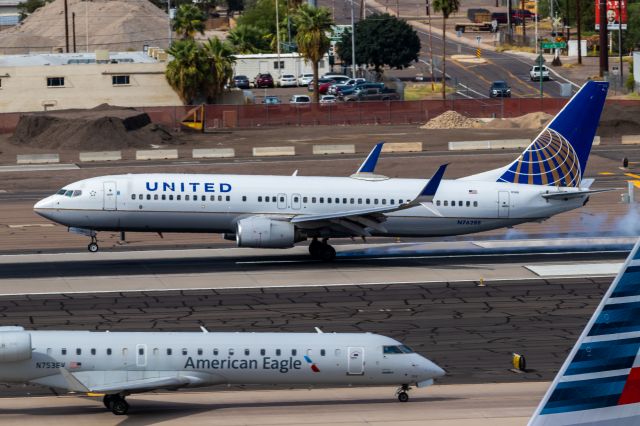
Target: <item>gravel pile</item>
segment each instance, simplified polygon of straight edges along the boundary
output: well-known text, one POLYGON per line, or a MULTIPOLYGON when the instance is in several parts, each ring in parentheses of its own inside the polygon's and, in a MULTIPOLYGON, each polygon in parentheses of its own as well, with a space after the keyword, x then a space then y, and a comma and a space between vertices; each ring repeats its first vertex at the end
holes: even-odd
POLYGON ((443 129, 466 128, 478 128, 483 126, 482 121, 466 117, 454 111, 449 110, 430 120, 420 128, 425 129, 443 129))
POLYGON ((495 119, 487 123, 482 127, 494 129, 542 129, 553 116, 544 112, 534 112, 517 117, 502 119, 495 119))

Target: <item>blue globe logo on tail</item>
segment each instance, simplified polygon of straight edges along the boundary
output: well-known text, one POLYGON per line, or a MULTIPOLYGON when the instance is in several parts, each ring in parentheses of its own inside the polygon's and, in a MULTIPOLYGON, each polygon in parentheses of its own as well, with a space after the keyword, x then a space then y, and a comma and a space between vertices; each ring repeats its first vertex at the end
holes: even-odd
POLYGON ((509 168, 497 181, 505 182, 551 186, 578 187, 582 177, 582 172, 578 156, 572 145, 558 132, 550 128, 546 128, 509 168))
POLYGON ((607 95, 608 82, 601 82, 589 81, 581 88, 525 150, 514 162, 502 169, 498 169, 497 181, 502 182, 548 186, 579 187, 585 170, 593 141, 607 95))

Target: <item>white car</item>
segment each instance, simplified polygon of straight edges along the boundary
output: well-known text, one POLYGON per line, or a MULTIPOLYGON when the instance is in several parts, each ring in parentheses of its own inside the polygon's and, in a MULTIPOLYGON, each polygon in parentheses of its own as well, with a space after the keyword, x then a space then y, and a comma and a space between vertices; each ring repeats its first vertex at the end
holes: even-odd
POLYGON ((550 76, 549 69, 544 65, 542 65, 542 71, 538 65, 534 65, 531 69, 529 74, 530 76, 531 81, 537 80, 539 81, 542 77, 542 80, 550 80, 550 76))
POLYGON ((290 99, 290 104, 299 105, 307 105, 311 103, 311 98, 307 95, 292 95, 290 99))
POLYGON ((334 104, 338 101, 337 100, 336 96, 332 95, 324 95, 320 97, 319 103, 322 105, 330 104, 334 104))
POLYGON ((298 78, 298 86, 308 86, 309 84, 313 79, 313 74, 305 73, 304 74, 300 74, 300 76, 298 78))
POLYGON ((280 87, 295 87, 297 84, 297 80, 295 76, 291 74, 283 74, 279 79, 278 83, 280 87))

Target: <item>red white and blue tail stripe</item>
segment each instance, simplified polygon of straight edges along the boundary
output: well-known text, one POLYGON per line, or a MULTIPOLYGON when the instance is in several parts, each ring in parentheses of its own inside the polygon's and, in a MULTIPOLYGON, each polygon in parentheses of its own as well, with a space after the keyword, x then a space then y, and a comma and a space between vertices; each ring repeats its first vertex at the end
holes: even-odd
POLYGON ((640 425, 640 339, 640 240, 635 246, 572 350, 530 421, 528 426, 583 425, 640 425))

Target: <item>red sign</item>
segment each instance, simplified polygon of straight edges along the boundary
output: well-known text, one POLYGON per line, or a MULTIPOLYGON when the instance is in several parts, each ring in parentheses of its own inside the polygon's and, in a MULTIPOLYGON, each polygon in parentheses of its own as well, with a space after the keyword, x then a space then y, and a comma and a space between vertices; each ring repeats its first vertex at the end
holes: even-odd
MULTIPOLYGON (((606 0, 606 10, 607 30, 618 30, 621 22, 623 31, 627 29, 627 17, 626 0, 606 0)), ((600 25, 600 17, 599 0, 595 0, 595 29, 599 31, 600 25)))

